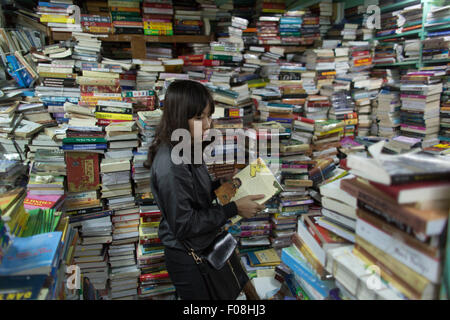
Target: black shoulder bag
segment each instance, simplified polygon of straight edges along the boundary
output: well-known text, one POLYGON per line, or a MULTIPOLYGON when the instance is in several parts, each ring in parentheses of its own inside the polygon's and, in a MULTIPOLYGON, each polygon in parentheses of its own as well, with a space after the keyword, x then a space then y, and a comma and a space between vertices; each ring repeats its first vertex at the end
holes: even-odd
POLYGON ((179 240, 185 247, 188 252, 188 254, 192 256, 200 271, 204 280, 210 296, 214 300, 235 300, 238 296, 249 279, 241 265, 239 259, 235 253, 237 242, 230 233, 224 231, 218 235, 210 245, 200 253, 196 253, 195 250, 184 242, 179 240))

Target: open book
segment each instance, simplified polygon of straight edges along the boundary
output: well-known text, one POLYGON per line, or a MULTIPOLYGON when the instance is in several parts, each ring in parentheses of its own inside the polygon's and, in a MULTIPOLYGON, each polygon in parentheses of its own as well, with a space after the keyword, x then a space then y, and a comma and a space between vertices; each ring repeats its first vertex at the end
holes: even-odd
MULTIPOLYGON (((260 204, 263 204, 275 195, 282 191, 282 187, 281 186, 271 171, 267 166, 263 159, 258 158, 243 169, 229 181, 221 185, 215 192, 219 202, 221 205, 225 205, 232 201, 239 199, 245 196, 251 195, 264 194, 265 198, 255 201, 260 204)), ((243 217, 237 216, 231 219, 233 224, 237 222, 243 217)))

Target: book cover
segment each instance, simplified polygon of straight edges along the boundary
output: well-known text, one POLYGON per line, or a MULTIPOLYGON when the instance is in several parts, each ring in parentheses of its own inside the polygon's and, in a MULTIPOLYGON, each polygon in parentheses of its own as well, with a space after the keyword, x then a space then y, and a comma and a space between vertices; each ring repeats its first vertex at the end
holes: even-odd
POLYGON ((100 187, 99 162, 99 157, 97 153, 90 153, 75 152, 66 154, 67 176, 68 192, 78 192, 96 190, 100 187))
POLYGON ((35 209, 51 209, 57 207, 60 203, 65 197, 64 195, 32 195, 28 192, 27 195, 24 201, 24 206, 27 211, 29 211, 35 209))
POLYGON ((24 238, 16 237, 6 253, 0 266, 0 275, 24 275, 49 274, 56 261, 61 241, 62 232, 58 231, 56 232, 46 233, 24 238))

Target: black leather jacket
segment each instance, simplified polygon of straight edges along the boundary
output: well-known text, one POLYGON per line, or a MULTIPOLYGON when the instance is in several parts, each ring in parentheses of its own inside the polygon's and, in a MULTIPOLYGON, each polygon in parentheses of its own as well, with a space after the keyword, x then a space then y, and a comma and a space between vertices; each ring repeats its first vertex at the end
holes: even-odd
POLYGON ((216 198, 213 191, 220 185, 212 182, 205 165, 182 164, 178 165, 174 164, 171 159, 171 147, 165 144, 161 144, 153 161, 151 169, 151 188, 155 199, 162 213, 162 217, 159 228, 159 238, 166 247, 184 250, 186 249, 177 239, 182 240, 194 249, 200 251, 210 244, 227 220, 237 214, 237 208, 234 202, 222 206, 212 202, 216 198))

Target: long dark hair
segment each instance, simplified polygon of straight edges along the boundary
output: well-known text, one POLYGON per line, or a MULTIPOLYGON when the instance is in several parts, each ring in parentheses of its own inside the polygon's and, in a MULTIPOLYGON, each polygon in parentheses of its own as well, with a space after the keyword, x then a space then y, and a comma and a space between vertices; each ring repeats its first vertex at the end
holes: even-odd
POLYGON ((181 128, 189 130, 188 120, 196 116, 200 116, 205 108, 209 105, 210 109, 210 114, 214 114, 214 101, 208 89, 201 83, 189 80, 176 80, 170 84, 166 92, 163 107, 163 114, 159 125, 156 130, 154 139, 148 150, 148 158, 144 165, 146 168, 150 168, 159 146, 163 143, 172 144, 171 137, 174 130, 181 128))

